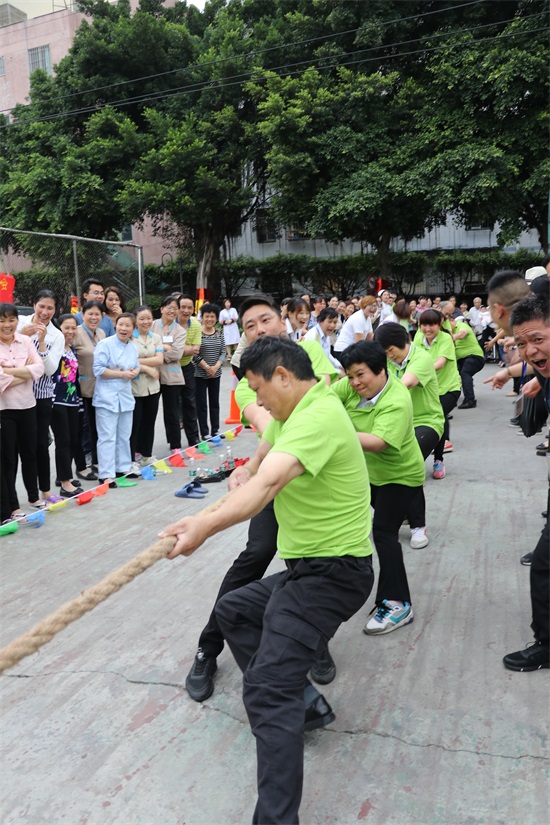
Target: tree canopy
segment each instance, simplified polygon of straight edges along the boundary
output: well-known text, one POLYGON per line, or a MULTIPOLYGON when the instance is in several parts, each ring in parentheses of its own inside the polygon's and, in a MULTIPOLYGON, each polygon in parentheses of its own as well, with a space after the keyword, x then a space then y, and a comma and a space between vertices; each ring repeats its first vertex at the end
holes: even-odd
POLYGON ((160 0, 143 0, 132 15, 129 1, 81 0, 80 6, 89 16, 76 33, 72 48, 50 77, 40 69, 32 73, 30 103, 14 108, 10 124, 0 129, 0 206, 3 222, 17 228, 113 238, 125 223, 152 219, 154 228, 194 254, 199 285, 208 287, 212 263, 258 206, 269 206, 284 224, 304 226, 310 235, 338 241, 349 238, 367 243, 378 251, 382 272, 387 264, 391 238, 415 239, 450 215, 466 225, 500 225, 500 242, 509 242, 526 229, 536 228, 542 248, 548 249, 548 77, 547 66, 548 0, 507 0, 503 2, 432 0, 369 0, 211 0, 202 12, 182 2, 166 10, 160 0))

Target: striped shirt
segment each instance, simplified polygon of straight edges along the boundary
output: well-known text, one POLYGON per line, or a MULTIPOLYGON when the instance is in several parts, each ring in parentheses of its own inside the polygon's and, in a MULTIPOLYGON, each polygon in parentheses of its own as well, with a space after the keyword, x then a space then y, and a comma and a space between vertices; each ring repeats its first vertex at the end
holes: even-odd
MULTIPOLYGON (((202 335, 199 354, 193 358, 195 366, 195 377, 205 379, 209 377, 206 373, 205 370, 198 366, 199 362, 204 360, 208 365, 212 366, 218 362, 223 363, 224 359, 225 346, 223 337, 220 331, 216 330, 213 334, 208 335, 203 332, 202 335)), ((213 377, 217 378, 221 376, 221 365, 213 377)))

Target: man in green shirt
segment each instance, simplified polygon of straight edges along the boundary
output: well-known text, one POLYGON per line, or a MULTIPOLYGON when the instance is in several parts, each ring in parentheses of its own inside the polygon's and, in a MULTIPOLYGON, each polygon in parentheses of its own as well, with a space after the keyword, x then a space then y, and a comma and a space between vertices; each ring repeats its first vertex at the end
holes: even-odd
MULTIPOLYGON (((227 593, 262 577, 276 554, 278 526, 272 501, 250 521, 246 547, 233 563, 223 578, 216 599, 216 603, 227 593)), ((218 623, 215 604, 201 633, 194 661, 185 681, 186 690, 193 700, 201 702, 209 698, 214 690, 214 675, 217 669, 217 658, 224 648, 224 637, 218 623)), ((244 333, 249 344, 264 336, 286 336, 286 327, 281 317, 280 309, 268 296, 257 294, 249 297, 241 304, 240 315, 244 333)), ((240 381, 236 390, 236 400, 241 412, 241 422, 253 424, 260 437, 272 419, 270 413, 257 403, 256 395, 245 375, 240 381)), ((328 360, 320 344, 315 341, 304 341, 298 344, 308 355, 315 376, 330 384, 339 373, 328 360)), ((311 674, 312 679, 320 684, 327 684, 335 678, 336 667, 327 647, 315 661, 311 674)), ((246 472, 239 469, 232 474, 229 484, 230 488, 242 471, 246 478, 246 472)), ((319 715, 319 727, 323 722, 323 716, 319 715)))
POLYGON ((315 377, 308 354, 288 340, 264 335, 244 352, 241 364, 259 405, 270 411, 272 419, 263 436, 271 448, 263 460, 249 463, 251 477, 213 511, 180 520, 163 532, 178 538, 170 557, 191 554, 211 536, 258 513, 274 498, 279 527, 278 549, 288 569, 226 594, 217 604, 218 620, 236 660, 243 672, 243 698, 257 747, 258 799, 253 819, 254 823, 297 823, 303 776, 304 716, 310 685, 305 678, 315 659, 340 626, 366 602, 373 582, 368 476, 360 445, 348 416, 331 389, 315 377))

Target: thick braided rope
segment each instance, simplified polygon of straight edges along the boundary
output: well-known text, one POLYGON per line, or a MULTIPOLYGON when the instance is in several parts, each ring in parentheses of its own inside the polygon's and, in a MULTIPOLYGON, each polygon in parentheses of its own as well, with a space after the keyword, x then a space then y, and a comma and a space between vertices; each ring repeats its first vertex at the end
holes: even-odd
POLYGON ((33 628, 0 650, 0 674, 46 644, 57 634, 71 623, 77 620, 154 564, 158 560, 167 556, 174 546, 176 539, 170 536, 160 540, 92 587, 82 592, 80 596, 64 604, 56 611, 33 628))

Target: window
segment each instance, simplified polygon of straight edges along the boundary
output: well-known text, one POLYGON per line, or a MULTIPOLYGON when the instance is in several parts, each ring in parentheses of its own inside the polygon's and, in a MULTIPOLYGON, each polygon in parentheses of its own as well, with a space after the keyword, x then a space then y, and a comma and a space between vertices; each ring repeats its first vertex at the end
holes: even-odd
POLYGON ((277 225, 275 220, 272 215, 271 210, 267 208, 260 208, 256 210, 255 217, 255 227, 258 243, 271 243, 277 241, 277 225))
POLYGON ((0 76, 5 76, 5 69, 4 58, 2 57, 0 57, 0 76))
POLYGON ((125 224, 122 228, 120 235, 120 241, 133 242, 132 228, 132 224, 125 224))
POLYGON ((50 60, 50 54, 49 45, 28 49, 29 69, 29 75, 37 69, 44 69, 48 74, 52 75, 50 60))

